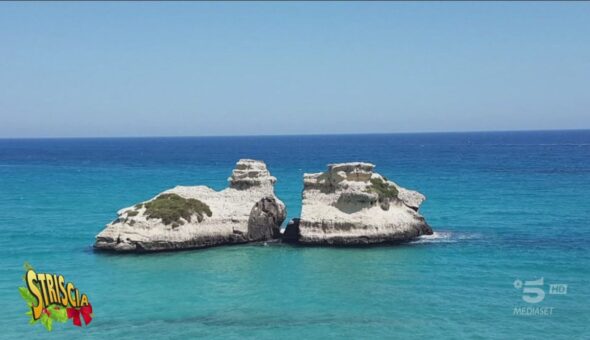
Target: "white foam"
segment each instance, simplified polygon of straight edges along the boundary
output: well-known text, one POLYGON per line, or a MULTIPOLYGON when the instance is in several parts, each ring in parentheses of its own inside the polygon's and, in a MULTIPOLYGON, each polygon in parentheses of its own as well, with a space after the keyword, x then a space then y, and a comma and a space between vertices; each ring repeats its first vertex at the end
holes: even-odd
POLYGON ((459 233, 444 231, 438 231, 440 232, 435 232, 431 235, 422 235, 415 240, 408 243, 412 244, 433 243, 455 243, 462 240, 474 239, 479 238, 479 234, 459 233))

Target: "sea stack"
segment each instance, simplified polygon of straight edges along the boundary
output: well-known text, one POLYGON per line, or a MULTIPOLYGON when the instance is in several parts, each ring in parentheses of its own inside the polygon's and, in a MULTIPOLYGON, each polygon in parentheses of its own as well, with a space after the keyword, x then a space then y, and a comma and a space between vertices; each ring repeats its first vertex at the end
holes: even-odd
POLYGON ((432 234, 432 230, 425 220, 418 212, 419 207, 425 199, 424 195, 401 187, 378 173, 373 172, 374 164, 359 162, 330 164, 326 172, 310 174, 304 174, 304 185, 301 218, 292 220, 285 231, 285 241, 311 245, 353 246, 386 243, 397 243, 411 240, 419 236, 432 234))
POLYGON ((123 252, 142 252, 201 248, 219 245, 264 241, 280 237, 280 227, 286 216, 285 204, 274 195, 275 177, 271 176, 264 162, 247 159, 240 159, 228 180, 229 187, 221 191, 216 191, 206 186, 178 186, 164 192, 149 200, 118 211, 118 217, 96 236, 95 248, 123 252))

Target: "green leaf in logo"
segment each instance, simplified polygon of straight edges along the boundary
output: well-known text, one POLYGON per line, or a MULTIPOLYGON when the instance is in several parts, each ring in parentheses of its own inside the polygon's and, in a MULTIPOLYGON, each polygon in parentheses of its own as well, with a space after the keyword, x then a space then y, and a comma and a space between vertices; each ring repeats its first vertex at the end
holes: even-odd
POLYGON ((29 307, 36 303, 37 301, 36 299, 30 292, 26 287, 18 287, 19 292, 22 297, 25 301, 29 307))
POLYGON ((41 322, 49 332, 50 331, 52 330, 52 319, 45 314, 42 314, 41 318, 40 319, 41 322))
POLYGON ((31 270, 35 270, 34 269, 28 262, 25 262, 23 268, 24 266, 25 271, 31 270))
POLYGON ((26 274, 29 270, 33 270, 34 272, 34 268, 27 262, 25 262, 23 268, 24 266, 25 272, 25 276, 24 274, 22 278, 24 283, 25 281, 26 283, 26 274))
POLYGON ((47 309, 52 320, 63 323, 67 322, 68 318, 67 317, 67 309, 62 306, 54 304, 51 304, 47 309))

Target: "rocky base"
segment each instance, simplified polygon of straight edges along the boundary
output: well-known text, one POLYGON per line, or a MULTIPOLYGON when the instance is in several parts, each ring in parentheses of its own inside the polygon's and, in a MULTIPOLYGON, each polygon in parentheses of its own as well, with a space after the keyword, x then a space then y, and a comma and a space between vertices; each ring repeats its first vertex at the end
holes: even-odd
POLYGON ((175 241, 171 242, 167 241, 147 241, 149 242, 137 241, 119 242, 116 240, 111 240, 107 238, 98 238, 94 246, 96 250, 103 251, 130 252, 147 252, 166 251, 185 250, 206 248, 223 245, 240 244, 259 241, 257 240, 248 240, 242 235, 235 235, 202 237, 184 241, 175 241))

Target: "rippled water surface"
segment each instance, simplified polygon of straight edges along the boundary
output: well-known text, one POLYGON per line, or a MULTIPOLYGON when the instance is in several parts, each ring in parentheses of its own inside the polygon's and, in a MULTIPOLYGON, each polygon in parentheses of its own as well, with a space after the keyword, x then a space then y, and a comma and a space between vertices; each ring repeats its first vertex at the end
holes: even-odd
POLYGON ((459 338, 507 338, 511 337, 590 338, 590 131, 556 132, 539 132, 372 135, 344 136, 112 139, 0 140, 0 296, 5 307, 0 323, 0 338, 32 337, 159 338, 181 337, 250 338, 459 338), (290 218, 299 215, 303 173, 323 171, 327 163, 360 160, 375 163, 377 171, 406 187, 421 191, 429 198, 420 210, 437 233, 402 246, 342 249, 264 245, 233 246, 174 253, 119 256, 92 252, 93 238, 120 208, 149 198, 172 186, 205 184, 221 190, 238 158, 263 159, 277 179, 276 193, 287 205, 290 218), (25 260, 41 271, 62 273, 89 296, 96 316, 89 328, 78 329, 67 323, 48 333, 39 325, 28 326, 25 305, 18 292, 25 260), (537 304, 527 304, 513 281, 544 279, 545 299, 537 304), (514 307, 554 307, 550 316, 514 316, 514 307), (567 283, 567 295, 549 294, 549 283, 567 283))

